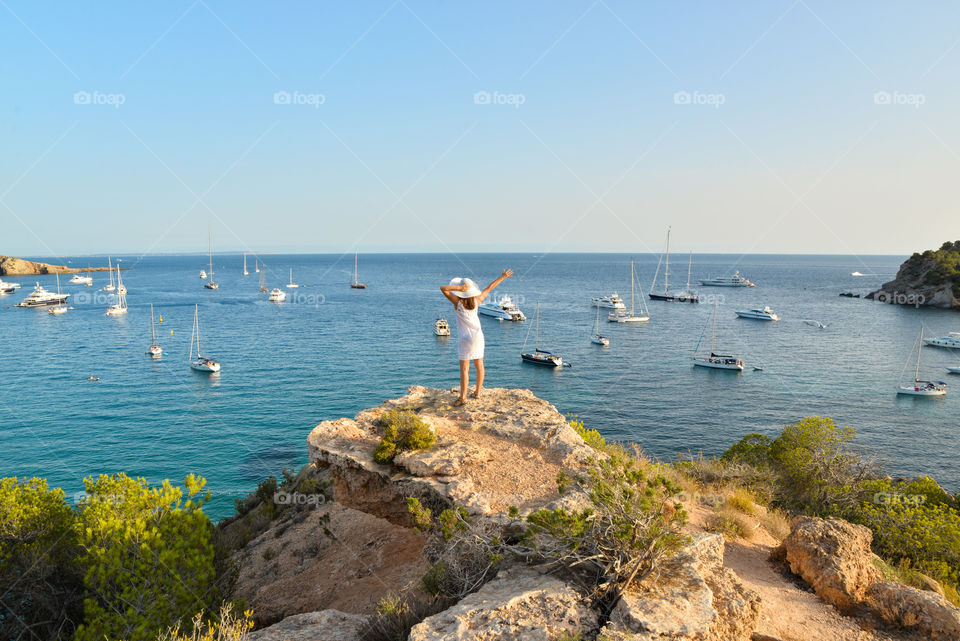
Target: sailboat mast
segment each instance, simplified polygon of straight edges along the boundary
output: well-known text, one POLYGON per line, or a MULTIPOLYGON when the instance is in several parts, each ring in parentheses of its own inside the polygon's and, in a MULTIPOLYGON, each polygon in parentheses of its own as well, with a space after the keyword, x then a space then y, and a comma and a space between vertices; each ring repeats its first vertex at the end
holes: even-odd
POLYGON ((715 307, 713 315, 712 324, 712 329, 711 352, 711 357, 715 352, 716 332, 716 328, 717 310, 718 300, 715 299, 715 307))
POLYGON ((539 338, 540 316, 540 304, 539 299, 537 304, 536 325, 535 349, 539 349, 539 338))
POLYGON ((692 265, 692 249, 690 252, 688 266, 688 274, 686 290, 689 294, 690 291, 690 284, 692 265))
POLYGON ((355 252, 355 269, 354 280, 354 284, 358 283, 358 252, 355 252))
POLYGON ((195 305, 195 328, 197 347, 197 356, 198 360, 201 356, 200 337, 199 327, 198 312, 198 307, 199 306, 195 305))
POLYGON ((669 293, 669 263, 670 241, 670 234, 672 228, 668 227, 666 247, 665 264, 665 270, 664 291, 665 295, 669 293))
POLYGON ((631 308, 630 315, 633 316, 635 307, 635 280, 634 261, 631 257, 631 308))
POLYGON ((150 306, 151 308, 151 326, 152 344, 156 344, 156 335, 154 319, 154 311, 152 302, 150 306))
POLYGON ((919 370, 922 350, 924 329, 922 325, 921 328, 920 337, 918 346, 917 359, 915 373, 915 382, 919 381, 919 370))
POLYGON ((209 270, 209 281, 211 282, 213 281, 212 258, 212 233, 208 231, 208 248, 209 270))

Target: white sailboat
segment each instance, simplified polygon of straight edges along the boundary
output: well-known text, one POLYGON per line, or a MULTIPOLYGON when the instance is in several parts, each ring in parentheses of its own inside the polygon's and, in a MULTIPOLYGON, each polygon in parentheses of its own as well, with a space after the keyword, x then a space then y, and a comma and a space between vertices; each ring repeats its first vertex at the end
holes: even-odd
POLYGON ((300 286, 292 280, 292 268, 290 268, 289 275, 289 283, 285 286, 288 288, 297 288, 300 286))
POLYGON ((356 289, 366 289, 368 286, 358 281, 358 254, 359 253, 355 252, 355 268, 353 281, 350 286, 351 288, 356 289))
MULTIPOLYGON (((716 353, 716 333, 717 305, 718 301, 715 300, 714 310, 711 322, 712 339, 711 344, 711 348, 709 356, 693 356, 693 362, 694 366, 725 370, 730 370, 742 372, 744 367, 744 363, 740 358, 735 356, 716 353)), ((700 338, 694 352, 699 351, 700 343, 702 340, 702 333, 700 338)))
POLYGON ((677 293, 671 293, 669 289, 669 261, 671 228, 668 227, 666 243, 666 249, 660 260, 657 267, 649 296, 651 300, 656 300, 672 302, 679 302, 698 303, 700 299, 698 295, 690 291, 690 278, 692 267, 692 253, 691 251, 688 267, 688 276, 687 287, 685 291, 677 293), (663 293, 654 293, 661 263, 665 265, 663 293))
MULTIPOLYGON (((65 298, 60 303, 55 306, 48 309, 48 314, 53 315, 60 315, 64 314, 69 310, 65 304, 65 298)), ((60 287, 59 274, 56 275, 57 285, 57 296, 62 298, 62 295, 60 287)))
POLYGON ((204 288, 212 290, 216 290, 219 289, 219 285, 213 280, 214 272, 212 266, 212 233, 208 232, 208 253, 209 263, 208 282, 204 284, 204 288))
POLYGON ((255 259, 255 272, 258 273, 261 271, 259 267, 258 259, 255 259))
POLYGON ((146 353, 155 358, 162 356, 163 351, 161 346, 158 343, 156 328, 155 324, 153 304, 151 303, 150 307, 151 313, 151 336, 152 334, 151 344, 146 353))
POLYGON ((920 335, 917 344, 917 355, 915 369, 915 375, 913 383, 905 385, 902 382, 903 375, 909 363, 909 359, 905 364, 897 388, 897 395, 907 395, 927 397, 934 397, 945 396, 946 392, 946 383, 942 381, 928 381, 919 379, 919 370, 921 359, 922 349, 924 342, 923 336, 924 332, 923 326, 921 326, 920 335))
POLYGON ((195 315, 193 328, 191 337, 190 354, 190 367, 197 371, 211 373, 218 373, 221 369, 220 363, 217 360, 202 356, 200 344, 200 336, 198 312, 198 305, 195 305, 195 315), (196 358, 193 352, 194 340, 196 343, 196 358))
POLYGON ((109 284, 104 287, 104 291, 111 292, 115 291, 115 287, 114 283, 111 259, 112 258, 108 257, 108 264, 109 284))
POLYGON ((260 272, 259 287, 258 286, 259 291, 265 293, 269 291, 265 284, 265 272, 260 272))
POLYGON ((118 262, 117 273, 117 296, 118 302, 107 309, 106 315, 111 316, 123 315, 127 314, 126 288, 122 283, 120 268, 118 262))
POLYGON ((532 326, 528 327, 528 331, 521 349, 521 357, 522 361, 534 364, 551 367, 558 368, 571 365, 564 362, 561 356, 553 353, 548 350, 540 349, 539 344, 539 332, 540 304, 538 300, 536 315, 536 326, 535 349, 531 352, 524 352, 525 348, 532 326))
POLYGON ((605 346, 609 346, 609 338, 600 335, 599 330, 599 307, 597 307, 596 314, 595 331, 591 338, 591 343, 605 346))
POLYGON ((631 277, 631 305, 629 311, 620 310, 609 313, 607 317, 609 322, 626 323, 644 322, 649 321, 650 316, 644 302, 642 289, 639 296, 641 311, 640 315, 636 313, 636 291, 638 286, 635 271, 634 261, 631 257, 630 265, 631 277))
POLYGON ((243 258, 243 274, 244 276, 249 275, 249 273, 247 267, 246 259, 247 255, 244 251, 243 258))

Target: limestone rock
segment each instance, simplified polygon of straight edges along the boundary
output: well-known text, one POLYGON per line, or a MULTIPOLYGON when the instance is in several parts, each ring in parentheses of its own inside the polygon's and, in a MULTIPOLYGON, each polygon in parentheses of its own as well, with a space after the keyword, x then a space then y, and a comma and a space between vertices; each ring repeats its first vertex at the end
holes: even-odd
POLYGON ((498 577, 447 610, 427 618, 412 628, 408 641, 552 641, 564 635, 589 634, 596 631, 598 624, 596 614, 585 605, 582 597, 571 587, 555 577, 540 574, 528 568, 517 568, 500 572, 498 577))
POLYGON ((13 257, 0 255, 0 276, 18 276, 33 275, 56 274, 65 274, 92 271, 106 271, 108 267, 70 268, 64 266, 30 261, 13 257))
POLYGON ((960 638, 960 610, 938 594, 893 582, 879 582, 872 585, 868 592, 868 603, 885 621, 916 633, 922 638, 932 641, 954 641, 960 638))
POLYGON ((791 531, 783 543, 786 559, 793 573, 797 574, 813 587, 818 595, 844 613, 852 612, 853 606, 864 599, 867 589, 881 578, 879 571, 872 563, 872 552, 870 546, 873 536, 868 528, 836 518, 824 519, 808 517, 797 517, 791 525, 791 531))
POLYGON ((247 641, 356 641, 361 629, 369 617, 340 612, 336 610, 325 610, 290 616, 271 626, 251 633, 247 637, 247 641))
POLYGON ((402 452, 394 458, 394 464, 401 466, 414 476, 454 476, 460 474, 466 466, 484 462, 490 458, 491 454, 472 444, 458 443, 451 443, 446 445, 426 450, 402 452))

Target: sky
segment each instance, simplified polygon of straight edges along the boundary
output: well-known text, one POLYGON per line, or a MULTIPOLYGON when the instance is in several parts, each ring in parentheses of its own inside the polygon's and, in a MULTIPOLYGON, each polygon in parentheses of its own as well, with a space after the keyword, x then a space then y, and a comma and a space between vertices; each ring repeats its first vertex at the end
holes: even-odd
POLYGON ((960 167, 960 4, 953 2, 835 2, 804 0, 732 2, 620 2, 612 0, 255 2, 206 0, 70 3, 0 0, 0 254, 28 256, 204 251, 210 229, 215 251, 367 252, 384 251, 661 251, 668 225, 677 251, 766 253, 907 254, 960 238, 956 180, 960 167))

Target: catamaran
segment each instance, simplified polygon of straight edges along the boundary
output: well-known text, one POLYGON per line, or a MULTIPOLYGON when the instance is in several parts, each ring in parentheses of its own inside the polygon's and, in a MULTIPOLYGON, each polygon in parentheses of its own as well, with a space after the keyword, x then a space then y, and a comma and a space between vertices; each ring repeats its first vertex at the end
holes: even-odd
POLYGON ((490 301, 482 303, 478 308, 478 313, 496 318, 500 320, 517 321, 525 321, 526 317, 509 296, 505 295, 498 300, 490 301))
POLYGON ((562 357, 547 350, 540 349, 539 344, 539 334, 540 304, 538 300, 536 315, 536 326, 535 349, 531 352, 524 352, 525 348, 530 331, 533 327, 528 327, 528 331, 521 349, 521 358, 523 362, 527 362, 539 365, 557 368, 571 365, 563 361, 562 357))
MULTIPOLYGON (((743 361, 738 357, 731 355, 720 354, 716 353, 716 337, 717 301, 716 299, 711 324, 712 337, 711 344, 711 348, 709 356, 693 356, 693 362, 694 366, 725 370, 731 370, 742 372, 744 367, 743 361)), ((700 345, 703 335, 702 333, 694 353, 699 352, 700 345)))
POLYGON ((435 335, 439 337, 443 337, 450 336, 451 332, 448 323, 446 319, 441 317, 436 320, 434 324, 434 331, 435 335))
POLYGON ((248 272, 246 260, 247 255, 244 251, 243 258, 243 274, 244 276, 249 275, 249 272, 248 272))
POLYGON ((350 286, 351 288, 358 289, 366 289, 368 286, 358 281, 358 254, 359 253, 355 252, 355 268, 353 281, 350 286))
MULTIPOLYGON (((60 315, 64 314, 68 311, 68 307, 62 302, 55 306, 48 309, 48 314, 53 315, 60 315)), ((57 285, 57 293, 58 297, 61 296, 61 291, 60 287, 59 274, 56 275, 57 285)))
POLYGON ((732 277, 720 277, 700 280, 701 285, 705 286, 722 287, 755 287, 754 283, 740 275, 739 271, 736 271, 732 277))
POLYGON ((198 310, 198 306, 195 304, 195 315, 193 328, 191 337, 190 356, 190 367, 197 371, 211 373, 218 373, 221 369, 220 363, 216 360, 201 355, 198 310), (196 358, 193 351, 194 339, 196 342, 196 358))
POLYGON ((292 268, 290 268, 289 277, 289 283, 285 286, 288 288, 299 288, 299 284, 295 283, 292 278, 292 268))
POLYGON ((212 266, 212 233, 208 232, 208 253, 209 265, 208 282, 204 284, 204 288, 212 290, 216 290, 219 289, 219 285, 213 280, 214 272, 212 266))
POLYGON ((125 287, 122 283, 120 268, 118 262, 117 273, 117 287, 116 289, 117 303, 109 307, 106 312, 106 315, 111 316, 124 315, 128 313, 126 295, 127 291, 125 287))
POLYGON ((668 227, 666 245, 666 249, 660 260, 657 267, 649 296, 653 300, 673 302, 699 303, 699 295, 690 291, 690 279, 692 267, 692 253, 691 251, 688 266, 687 289, 678 293, 671 293, 669 287, 669 267, 670 237, 671 229, 668 227), (661 262, 665 265, 663 293, 654 293, 656 283, 659 273, 661 262))
POLYGON ((48 291, 37 282, 32 293, 19 303, 14 306, 21 308, 33 307, 38 307, 63 304, 70 295, 70 294, 53 293, 48 291))
POLYGON ((956 349, 960 349, 960 332, 949 332, 946 336, 935 338, 925 338, 924 343, 928 345, 933 346, 956 349))
POLYGON ((162 356, 163 351, 161 346, 158 343, 156 328, 154 318, 154 311, 152 302, 150 306, 151 316, 151 336, 152 334, 151 344, 148 349, 147 354, 148 354, 155 358, 162 356))
POLYGON ((591 338, 591 343, 605 346, 609 346, 609 338, 600 335, 599 330, 599 313, 600 309, 598 306, 596 312, 595 331, 591 338))
POLYGON ((625 323, 644 322, 648 321, 650 317, 644 302, 642 290, 639 297, 641 310, 642 314, 637 314, 635 308, 635 293, 638 286, 633 258, 631 258, 630 266, 631 274, 631 304, 629 312, 623 310, 609 313, 607 318, 609 322, 625 323))
POLYGON ((919 370, 922 352, 924 328, 921 326, 920 334, 917 344, 917 353, 914 382, 906 385, 902 384, 903 375, 910 361, 908 359, 901 374, 901 380, 898 384, 897 389, 897 394, 927 397, 934 397, 945 396, 946 392, 946 383, 942 381, 928 381, 919 379, 919 370))
POLYGON ((104 291, 111 292, 115 291, 115 287, 114 283, 112 267, 111 263, 111 259, 112 258, 108 257, 108 265, 109 283, 103 289, 104 291))

